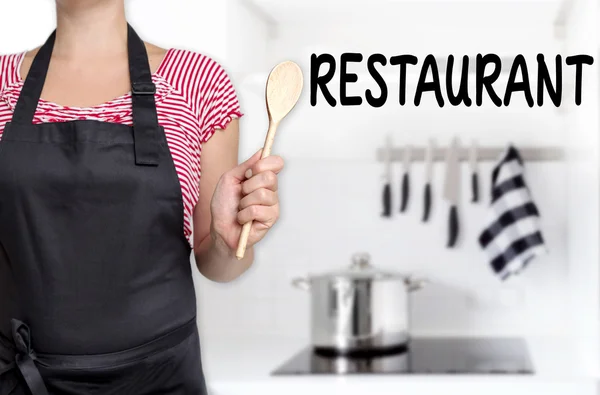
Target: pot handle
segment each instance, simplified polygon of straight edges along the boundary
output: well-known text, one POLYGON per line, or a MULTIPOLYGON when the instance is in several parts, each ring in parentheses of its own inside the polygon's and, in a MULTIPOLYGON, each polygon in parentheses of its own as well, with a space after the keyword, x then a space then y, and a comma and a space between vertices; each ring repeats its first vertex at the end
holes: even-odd
POLYGON ((430 282, 428 279, 412 279, 410 278, 406 280, 406 282, 407 288, 409 292, 413 292, 417 291, 421 289, 430 282))
POLYGON ((310 282, 307 278, 297 277, 299 278, 294 278, 291 283, 295 288, 305 291, 309 291, 311 288, 310 282))

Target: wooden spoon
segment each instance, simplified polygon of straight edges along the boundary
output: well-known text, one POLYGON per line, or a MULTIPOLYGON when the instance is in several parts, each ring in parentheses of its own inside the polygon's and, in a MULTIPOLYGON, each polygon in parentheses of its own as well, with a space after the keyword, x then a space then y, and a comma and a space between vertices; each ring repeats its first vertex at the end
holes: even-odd
MULTIPOLYGON (((287 61, 276 66, 269 75, 266 86, 266 105, 269 118, 269 126, 261 157, 261 159, 270 155, 276 132, 278 125, 289 112, 293 109, 297 102, 301 93, 303 86, 303 76, 300 68, 295 62, 287 61)), ((248 239, 252 225, 252 221, 243 225, 236 254, 237 259, 242 259, 245 254, 248 239)))

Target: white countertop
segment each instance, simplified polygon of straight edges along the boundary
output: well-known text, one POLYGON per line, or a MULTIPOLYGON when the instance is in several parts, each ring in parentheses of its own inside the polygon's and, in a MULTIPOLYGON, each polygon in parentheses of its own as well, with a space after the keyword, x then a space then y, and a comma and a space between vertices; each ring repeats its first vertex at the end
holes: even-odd
MULTIPOLYGON (((567 342, 558 338, 526 338, 535 371, 535 375, 401 375, 356 375, 340 376, 332 375, 310 376, 272 376, 271 372, 308 345, 305 341, 264 336, 241 338, 203 338, 202 352, 204 368, 208 385, 214 395, 231 395, 267 392, 289 395, 311 392, 311 395, 341 393, 347 394, 351 393, 363 394, 377 390, 377 394, 397 394, 400 386, 405 393, 420 393, 425 390, 428 395, 436 394, 436 390, 448 395, 449 386, 469 386, 461 389, 463 395, 480 394, 483 389, 489 394, 490 388, 506 394, 506 390, 515 391, 515 385, 522 385, 525 392, 530 390, 543 391, 546 395, 555 394, 572 394, 575 389, 578 395, 582 395, 596 386, 594 378, 584 374, 567 342)), ((458 392, 458 387, 453 387, 452 393, 458 392)))

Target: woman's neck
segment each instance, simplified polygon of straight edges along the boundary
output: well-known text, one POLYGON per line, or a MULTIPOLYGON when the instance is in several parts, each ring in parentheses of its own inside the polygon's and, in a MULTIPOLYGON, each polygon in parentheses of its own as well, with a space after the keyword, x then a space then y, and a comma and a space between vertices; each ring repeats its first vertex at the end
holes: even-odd
POLYGON ((59 57, 91 57, 102 55, 116 54, 125 51, 127 39, 127 23, 125 17, 124 0, 63 0, 57 2, 57 22, 56 41, 53 53, 59 57))

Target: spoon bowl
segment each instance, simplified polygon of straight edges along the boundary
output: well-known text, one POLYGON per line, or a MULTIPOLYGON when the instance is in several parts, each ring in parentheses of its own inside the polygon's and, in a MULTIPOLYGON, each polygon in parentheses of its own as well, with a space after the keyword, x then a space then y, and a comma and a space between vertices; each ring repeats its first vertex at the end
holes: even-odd
POLYGON ((268 78, 266 88, 266 104, 270 122, 279 123, 295 106, 300 96, 303 86, 303 76, 300 68, 295 62, 287 61, 276 66, 271 72, 268 78))

